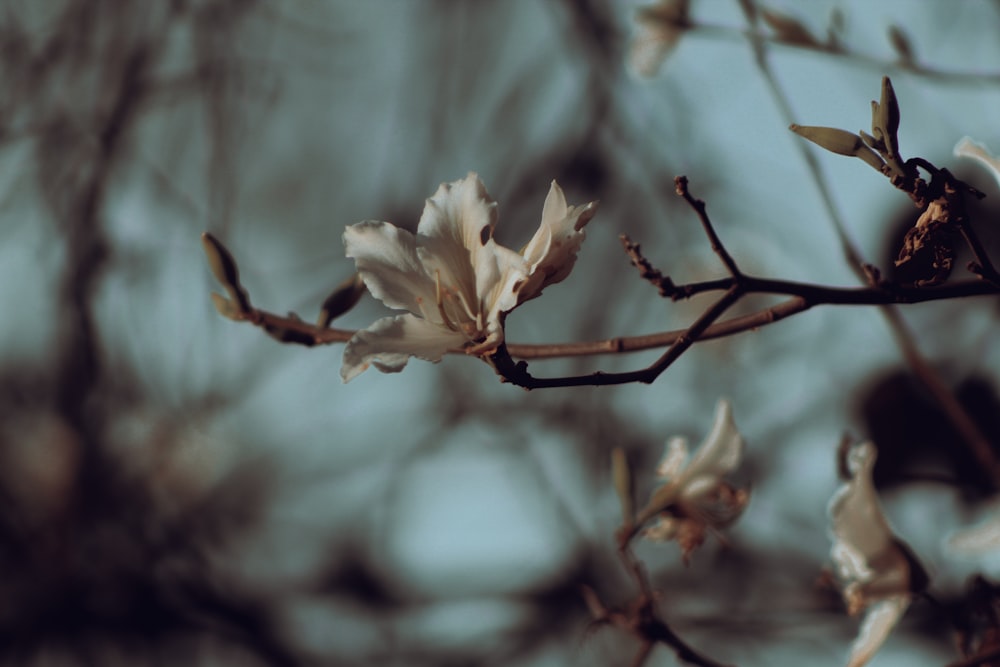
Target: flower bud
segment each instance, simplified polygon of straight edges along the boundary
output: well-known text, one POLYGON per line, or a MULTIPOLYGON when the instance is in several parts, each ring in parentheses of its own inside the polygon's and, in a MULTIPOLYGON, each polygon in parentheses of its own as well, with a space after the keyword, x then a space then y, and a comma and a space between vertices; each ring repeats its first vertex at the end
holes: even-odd
MULTIPOLYGON (((201 237, 204 250, 211 270, 216 278, 228 291, 240 314, 249 312, 251 308, 247 294, 239 281, 239 271, 235 260, 226 247, 209 232, 204 232, 201 237)), ((219 309, 220 303, 213 298, 216 308, 219 309)), ((226 313, 220 310, 223 315, 229 317, 226 313)))
POLYGON ((323 302, 317 322, 318 328, 327 328, 334 319, 348 312, 355 306, 366 291, 365 285, 359 273, 355 273, 349 278, 339 284, 323 302))

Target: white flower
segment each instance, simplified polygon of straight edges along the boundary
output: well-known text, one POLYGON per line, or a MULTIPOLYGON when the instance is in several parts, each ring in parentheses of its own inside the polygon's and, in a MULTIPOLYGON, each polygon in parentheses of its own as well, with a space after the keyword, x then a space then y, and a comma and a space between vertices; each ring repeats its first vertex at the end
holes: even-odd
POLYGON ((400 372, 411 355, 437 363, 448 350, 459 349, 479 356, 491 354, 504 340, 503 321, 508 311, 539 294, 545 286, 564 280, 571 270, 584 235, 582 228, 596 212, 596 201, 580 207, 568 207, 563 192, 553 180, 545 202, 540 227, 521 254, 496 243, 492 237, 497 218, 496 205, 475 173, 469 173, 463 180, 442 184, 426 204, 415 235, 386 222, 367 221, 347 227, 344 236, 347 256, 355 259, 358 271, 371 293, 389 307, 410 312, 379 320, 355 334, 345 347, 341 376, 347 382, 373 364, 383 372, 400 372))
POLYGON ((868 662, 885 641, 889 633, 905 612, 915 592, 924 589, 927 576, 906 545, 894 536, 883 514, 872 479, 876 450, 871 442, 852 447, 848 455, 848 468, 852 478, 834 494, 829 506, 833 544, 831 554, 838 576, 844 585, 843 596, 849 614, 854 615, 864 611, 865 615, 858 635, 851 648, 848 667, 860 667, 868 662))
POLYGON ((636 519, 638 526, 657 515, 657 524, 643 531, 644 536, 657 542, 677 539, 686 562, 692 551, 704 541, 706 531, 726 527, 741 515, 749 500, 749 489, 739 489, 724 479, 740 465, 745 444, 732 419, 731 404, 722 399, 718 404, 712 429, 699 448, 689 460, 687 440, 676 436, 668 441, 665 454, 657 469, 657 475, 663 482, 651 495, 649 502, 636 519))
POLYGON ((975 526, 957 530, 951 533, 946 542, 948 548, 955 554, 965 556, 983 556, 1000 551, 1000 513, 994 513, 993 515, 975 526))
POLYGON ((972 159, 979 163, 982 167, 989 171, 1000 187, 1000 159, 995 158, 984 146, 975 142, 968 137, 965 137, 958 142, 954 148, 954 155, 957 157, 964 157, 972 159))

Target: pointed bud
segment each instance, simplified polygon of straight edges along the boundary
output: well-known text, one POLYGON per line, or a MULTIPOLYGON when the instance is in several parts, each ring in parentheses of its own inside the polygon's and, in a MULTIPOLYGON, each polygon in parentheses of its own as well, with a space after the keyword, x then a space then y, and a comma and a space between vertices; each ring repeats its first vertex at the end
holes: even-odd
POLYGON ((230 300, 219 294, 214 292, 210 294, 213 304, 220 315, 229 319, 238 320, 241 312, 238 306, 230 300))
POLYGON ((889 77, 885 76, 882 79, 882 87, 879 105, 878 126, 883 132, 883 138, 888 144, 891 140, 890 150, 895 152, 897 145, 896 138, 900 122, 900 112, 896 96, 889 77))
POLYGON ((884 152, 886 149, 884 142, 862 130, 859 131, 859 135, 868 146, 874 150, 880 152, 884 152))
MULTIPOLYGON (((239 271, 235 260, 226 247, 209 232, 204 232, 201 237, 203 248, 211 270, 216 279, 227 289, 233 302, 232 306, 238 308, 238 313, 245 313, 250 311, 251 307, 246 293, 239 281, 239 271)), ((213 298, 217 309, 219 309, 219 302, 213 298)), ((221 310, 220 311, 224 316, 231 317, 221 310)), ((227 313, 230 308, 226 306, 227 313)))
POLYGON ((358 302, 365 292, 366 288, 360 274, 356 273, 338 285, 324 301, 316 324, 320 328, 327 328, 333 320, 351 310, 358 302))
POLYGON ((800 126, 793 123, 789 129, 806 139, 829 151, 842 155, 860 158, 877 170, 881 172, 883 163, 877 154, 869 148, 860 136, 837 128, 810 126, 800 126))
POLYGON ((225 246, 209 232, 204 232, 201 236, 203 247, 211 270, 218 281, 224 286, 239 285, 238 269, 234 258, 225 246))

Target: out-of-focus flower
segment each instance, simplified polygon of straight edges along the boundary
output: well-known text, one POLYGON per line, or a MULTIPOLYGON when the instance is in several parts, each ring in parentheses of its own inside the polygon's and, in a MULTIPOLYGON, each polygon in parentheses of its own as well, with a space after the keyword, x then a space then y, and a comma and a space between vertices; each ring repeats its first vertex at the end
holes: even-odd
POLYGON ((949 550, 955 554, 967 556, 978 556, 993 553, 1000 553, 1000 512, 997 512, 978 525, 954 531, 948 538, 946 543, 949 550))
POLYGON ((689 26, 688 20, 690 0, 660 0, 658 3, 640 8, 637 13, 635 33, 629 46, 628 65, 632 72, 641 77, 652 77, 656 75, 667 57, 677 45, 683 33, 689 26))
POLYGON ((553 181, 544 205, 541 226, 521 254, 494 242, 493 232, 497 219, 497 206, 475 173, 469 173, 464 179, 441 185, 426 203, 415 235, 386 222, 367 221, 347 227, 344 236, 347 256, 355 259, 358 272, 371 293, 388 306, 410 313, 383 318, 355 334, 345 347, 341 374, 346 382, 373 365, 383 372, 400 372, 411 355, 437 363, 448 350, 463 349, 468 353, 481 356, 493 353, 504 340, 503 322, 506 314, 518 305, 537 296, 548 285, 559 282, 569 274, 584 236, 582 229, 596 211, 596 202, 574 207, 568 206, 561 188, 553 181))
POLYGON ((871 442, 852 447, 846 457, 851 478, 834 494, 829 506, 833 544, 831 556, 843 586, 843 596, 849 615, 865 614, 859 633, 851 648, 848 667, 860 667, 868 662, 885 641, 889 633, 905 612, 915 592, 921 591, 927 584, 926 574, 907 546, 893 535, 881 508, 872 479, 876 450, 871 442))
POLYGON ((958 142, 954 148, 954 155, 957 157, 963 157, 972 159, 979 163, 982 167, 989 171, 1000 187, 1000 160, 995 157, 981 144, 975 142, 968 137, 965 137, 958 142))
POLYGON ((657 475, 663 482, 652 494, 649 501, 635 521, 639 526, 656 516, 657 523, 643 531, 644 536, 655 541, 678 540, 685 561, 704 540, 706 532, 726 527, 740 516, 749 501, 749 489, 738 488, 724 478, 740 465, 745 444, 733 421, 730 402, 722 399, 718 404, 712 429, 699 448, 689 460, 687 440, 682 437, 671 438, 667 443, 665 454, 657 469, 657 475))

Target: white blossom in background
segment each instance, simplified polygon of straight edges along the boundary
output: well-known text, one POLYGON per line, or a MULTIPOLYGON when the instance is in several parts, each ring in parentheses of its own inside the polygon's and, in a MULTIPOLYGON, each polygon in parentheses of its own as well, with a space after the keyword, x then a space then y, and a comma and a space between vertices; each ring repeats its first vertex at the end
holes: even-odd
POLYGON ((834 495, 829 506, 833 544, 831 556, 843 586, 843 596, 849 615, 865 614, 859 633, 851 648, 848 667, 860 667, 868 662, 885 641, 892 629, 904 614, 916 591, 922 590, 926 584, 926 575, 906 545, 894 536, 882 511, 872 479, 876 451, 873 443, 864 443, 851 448, 848 454, 848 467, 851 477, 834 495))
POLYGON ((712 429, 693 456, 689 457, 687 440, 681 436, 668 440, 663 458, 656 471, 662 483, 651 495, 649 503, 636 519, 639 526, 655 516, 658 522, 643 531, 643 536, 654 541, 678 540, 685 561, 704 540, 707 531, 721 529, 731 524, 742 514, 749 500, 749 489, 736 487, 725 478, 737 469, 742 460, 745 442, 734 424, 730 402, 719 400, 712 429))
POLYGON ((975 142, 968 137, 965 137, 958 142, 954 148, 954 156, 972 159, 989 172, 997 182, 999 188, 1000 186, 1000 160, 995 157, 981 144, 975 142))
POLYGON ((659 71, 666 59, 676 46, 682 37, 688 18, 689 0, 661 0, 656 4, 639 8, 637 12, 635 29, 629 47, 627 63, 631 72, 640 77, 654 77, 659 71))
POLYGON ((596 212, 596 201, 582 206, 568 206, 561 188, 553 181, 545 201, 540 227, 520 254, 493 241, 493 233, 497 218, 497 205, 475 173, 469 173, 464 179, 441 185, 433 196, 427 200, 415 235, 386 222, 366 221, 347 227, 344 237, 347 256, 355 259, 357 269, 369 291, 390 308, 410 311, 404 314, 383 318, 355 334, 345 347, 341 375, 346 382, 373 365, 383 372, 400 372, 412 355, 436 363, 448 350, 461 349, 478 356, 492 354, 504 340, 503 322, 507 313, 522 303, 539 295, 545 287, 563 280, 571 271, 584 236, 583 228, 596 212))
POLYGON ((995 554, 1000 554, 1000 512, 994 512, 992 516, 975 526, 954 531, 946 540, 947 548, 954 554, 964 556, 979 556, 995 554))

